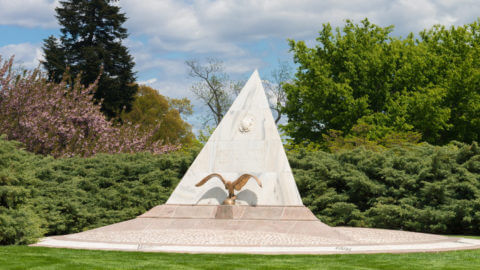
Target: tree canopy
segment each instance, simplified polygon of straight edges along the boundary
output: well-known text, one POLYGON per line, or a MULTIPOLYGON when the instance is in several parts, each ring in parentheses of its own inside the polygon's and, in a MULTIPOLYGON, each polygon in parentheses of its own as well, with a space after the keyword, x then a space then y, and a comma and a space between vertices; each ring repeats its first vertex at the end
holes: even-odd
POLYGON ((125 14, 121 13, 119 7, 112 4, 111 0, 69 0, 60 2, 60 6, 56 8, 57 17, 62 35, 59 39, 52 36, 44 40, 43 48, 45 57, 43 64, 49 75, 49 79, 59 83, 62 79, 63 75, 66 71, 74 78, 80 74, 82 83, 88 85, 95 81, 97 77, 101 74, 95 97, 98 101, 102 100, 102 110, 108 117, 113 117, 123 110, 129 110, 137 89, 135 82, 135 75, 132 70, 134 66, 133 59, 121 41, 128 36, 127 31, 122 25, 126 20, 125 14))
POLYGON ((381 139, 398 133, 408 137, 410 133, 421 134, 422 140, 435 144, 444 144, 452 140, 467 142, 479 141, 480 132, 480 21, 462 26, 448 28, 438 25, 423 31, 416 36, 412 33, 404 38, 391 36, 393 26, 381 27, 371 23, 366 18, 358 25, 348 19, 343 28, 336 28, 334 32, 330 24, 324 24, 317 40, 318 44, 312 48, 307 47, 304 41, 289 41, 294 60, 298 67, 294 81, 284 86, 287 96, 287 101, 284 109, 289 121, 284 127, 287 134, 298 143, 305 140, 324 143, 326 134, 332 130, 339 131, 345 136, 354 133, 358 125, 367 128, 367 139, 381 139))
POLYGON ((92 102, 93 97, 92 92, 97 86, 97 81, 87 87, 83 86, 77 78, 70 82, 70 86, 64 79, 61 83, 48 82, 43 73, 37 69, 32 71, 17 72, 12 65, 13 57, 7 61, 3 61, 0 55, 0 135, 5 134, 7 139, 21 141, 27 150, 37 153, 56 157, 69 156, 90 156, 102 153, 141 152, 146 151, 159 154, 174 150, 179 147, 171 145, 163 145, 163 141, 152 141, 155 130, 140 130, 134 125, 126 123, 122 125, 106 119, 100 110, 100 105, 92 102))
POLYGON ((141 85, 132 105, 132 110, 127 113, 122 113, 121 118, 123 120, 139 126, 140 129, 147 131, 153 131, 151 140, 156 141, 161 141, 167 143, 175 143, 190 144, 194 140, 194 136, 191 130, 191 126, 181 118, 181 114, 188 115, 192 113, 192 107, 188 99, 177 99, 167 98, 157 92, 159 91, 145 85, 141 85))

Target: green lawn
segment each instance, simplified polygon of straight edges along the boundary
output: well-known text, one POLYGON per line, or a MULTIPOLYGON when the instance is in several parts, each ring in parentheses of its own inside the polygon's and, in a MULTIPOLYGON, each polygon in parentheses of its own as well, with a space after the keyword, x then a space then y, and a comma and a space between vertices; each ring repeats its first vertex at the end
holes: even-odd
POLYGON ((458 235, 447 235, 445 236, 454 237, 460 237, 467 238, 480 239, 480 236, 474 236, 458 235))
POLYGON ((356 255, 226 255, 153 253, 133 252, 76 250, 21 246, 2 246, 0 250, 0 269, 480 269, 480 250, 433 253, 386 254, 356 255))

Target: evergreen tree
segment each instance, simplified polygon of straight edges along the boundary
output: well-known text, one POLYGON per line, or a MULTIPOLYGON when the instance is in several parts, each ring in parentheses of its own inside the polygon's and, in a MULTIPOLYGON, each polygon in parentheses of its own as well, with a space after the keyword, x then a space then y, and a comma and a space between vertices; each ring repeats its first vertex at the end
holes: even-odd
POLYGON ((66 64, 65 59, 65 55, 64 51, 60 46, 57 39, 53 36, 48 37, 50 38, 44 40, 44 45, 43 47, 45 60, 42 64, 48 72, 48 76, 51 81, 60 82, 65 71, 65 66, 66 64))
POLYGON ((128 111, 130 107, 138 88, 134 83, 135 75, 132 70, 134 66, 133 58, 121 41, 128 36, 127 31, 122 25, 126 20, 126 15, 120 12, 120 8, 112 4, 113 0, 69 0, 60 2, 60 6, 56 8, 57 18, 61 27, 61 36, 58 41, 54 36, 44 40, 44 48, 45 60, 42 65, 48 70, 49 80, 59 82, 68 67, 69 74, 73 77, 81 74, 81 82, 86 85, 94 82, 101 72, 101 76, 94 97, 98 100, 103 100, 102 109, 107 116, 113 117, 119 114, 124 108, 128 111))

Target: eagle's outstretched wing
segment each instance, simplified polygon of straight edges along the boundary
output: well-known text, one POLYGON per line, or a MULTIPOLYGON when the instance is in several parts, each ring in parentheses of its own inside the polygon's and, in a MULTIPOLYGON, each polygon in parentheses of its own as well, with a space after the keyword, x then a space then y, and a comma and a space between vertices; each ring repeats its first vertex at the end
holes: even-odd
POLYGON ((198 187, 201 186, 204 184, 210 179, 214 177, 218 177, 223 183, 224 184, 226 183, 225 179, 219 174, 215 173, 213 173, 209 175, 204 178, 194 186, 198 187))
POLYGON ((254 178, 259 186, 262 187, 261 181, 255 176, 250 174, 243 174, 234 182, 233 183, 234 188, 238 191, 247 183, 250 178, 254 178))

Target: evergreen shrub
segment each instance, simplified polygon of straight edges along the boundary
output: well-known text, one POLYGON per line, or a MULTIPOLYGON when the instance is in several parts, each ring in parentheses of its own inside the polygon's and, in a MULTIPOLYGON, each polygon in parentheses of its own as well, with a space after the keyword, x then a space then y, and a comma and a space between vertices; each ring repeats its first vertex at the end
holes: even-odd
MULTIPOLYGON (((333 226, 357 226, 407 230, 412 231, 447 234, 480 234, 480 149, 477 143, 467 144, 453 142, 445 146, 433 146, 426 143, 414 146, 405 146, 378 151, 359 148, 334 153, 298 148, 287 153, 304 203, 322 221, 333 226)), ((41 236, 74 233, 126 220, 131 219, 155 206, 165 202, 198 153, 198 148, 159 155, 147 153, 127 154, 98 154, 92 157, 51 158, 24 151, 19 143, 0 138, 0 244, 26 244, 34 242, 41 236)))
POLYGON ((330 225, 361 226, 447 234, 480 234, 480 149, 475 141, 471 145, 455 142, 445 146, 435 146, 425 143, 413 146, 405 146, 379 151, 368 150, 362 147, 333 154, 320 151, 308 151, 298 150, 290 152, 289 158, 304 204, 312 210, 320 220, 330 225))

